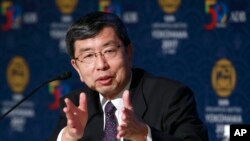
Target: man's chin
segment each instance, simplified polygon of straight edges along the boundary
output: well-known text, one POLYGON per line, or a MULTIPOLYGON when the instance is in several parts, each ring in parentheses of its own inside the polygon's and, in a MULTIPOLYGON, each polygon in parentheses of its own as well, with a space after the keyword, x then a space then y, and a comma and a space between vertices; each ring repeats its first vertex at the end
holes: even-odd
POLYGON ((111 98, 115 96, 114 91, 115 91, 114 88, 109 86, 110 87, 105 87, 99 88, 96 90, 106 98, 111 98))
POLYGON ((102 94, 108 94, 114 91, 114 88, 110 86, 104 86, 97 88, 97 91, 102 94))

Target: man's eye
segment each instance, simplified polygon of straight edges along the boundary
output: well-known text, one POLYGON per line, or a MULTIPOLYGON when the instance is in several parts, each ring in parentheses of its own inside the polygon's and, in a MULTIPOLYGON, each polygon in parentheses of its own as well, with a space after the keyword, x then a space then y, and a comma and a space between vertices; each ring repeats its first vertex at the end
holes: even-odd
POLYGON ((82 57, 85 59, 94 57, 94 54, 87 54, 82 57))
POLYGON ((104 53, 106 54, 113 53, 115 52, 115 49, 110 49, 108 51, 107 49, 104 53))

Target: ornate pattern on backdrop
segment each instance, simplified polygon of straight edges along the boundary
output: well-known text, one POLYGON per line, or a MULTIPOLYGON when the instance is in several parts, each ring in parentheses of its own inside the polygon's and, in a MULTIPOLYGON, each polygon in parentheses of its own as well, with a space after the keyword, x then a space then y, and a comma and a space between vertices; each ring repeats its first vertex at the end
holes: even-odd
POLYGON ((250 50, 250 17, 249 13, 250 1, 243 0, 126 0, 21 0, 1 0, 0 5, 0 112, 2 114, 31 91, 35 87, 45 80, 67 70, 71 70, 74 77, 66 81, 58 81, 51 83, 45 88, 41 89, 36 95, 29 99, 4 119, 0 123, 0 139, 6 141, 22 140, 27 141, 43 141, 51 132, 57 119, 59 98, 64 95, 72 89, 82 86, 77 75, 71 66, 64 41, 65 32, 67 28, 75 19, 88 12, 96 10, 116 13, 121 17, 127 26, 134 48, 134 55, 133 62, 135 67, 141 67, 155 74, 179 80, 191 87, 195 94, 199 115, 208 127, 210 141, 223 140, 225 126, 236 123, 249 123, 250 103, 249 91, 250 81, 250 66, 249 62, 250 50))

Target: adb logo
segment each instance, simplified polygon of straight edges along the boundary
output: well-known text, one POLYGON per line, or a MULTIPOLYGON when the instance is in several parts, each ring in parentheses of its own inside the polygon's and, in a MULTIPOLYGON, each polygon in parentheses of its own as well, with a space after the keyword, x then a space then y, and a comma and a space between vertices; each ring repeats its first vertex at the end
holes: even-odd
POLYGON ((207 30, 211 30, 217 27, 226 27, 227 18, 228 10, 228 9, 225 3, 224 3, 219 0, 218 1, 216 0, 206 0, 205 3, 205 12, 210 15, 210 23, 204 25, 204 28, 207 30))
POLYGON ((54 99, 54 101, 53 102, 49 104, 49 109, 51 110, 55 110, 59 108, 59 104, 61 96, 62 96, 70 91, 70 87, 66 84, 65 83, 61 83, 61 81, 54 81, 50 83, 49 83, 48 87, 49 93, 53 95, 54 99))
POLYGON ((230 96, 232 92, 234 89, 236 82, 236 72, 234 67, 232 63, 227 59, 223 58, 223 59, 218 60, 214 66, 212 70, 212 84, 213 88, 216 92, 218 96, 222 97, 226 97, 230 96))
POLYGON ((119 16, 121 16, 121 10, 122 12, 121 5, 121 1, 119 0, 111 1, 113 0, 99 0, 99 11, 111 13, 114 13, 118 15, 119 16))
POLYGON ((11 2, 13 1, 2 1, 0 4, 0 14, 1 14, 3 18, 1 18, 0 22, 0 26, 2 31, 7 31, 11 29, 15 29, 20 27, 21 23, 21 18, 22 10, 20 6, 19 5, 15 5, 11 2))
POLYGON ((181 3, 181 0, 158 0, 158 2, 163 11, 169 14, 172 14, 177 11, 181 3))

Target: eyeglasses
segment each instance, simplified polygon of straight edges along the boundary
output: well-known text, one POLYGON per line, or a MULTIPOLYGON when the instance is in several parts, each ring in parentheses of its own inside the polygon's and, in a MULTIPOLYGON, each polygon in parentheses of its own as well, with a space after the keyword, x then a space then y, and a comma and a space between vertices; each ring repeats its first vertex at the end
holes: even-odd
POLYGON ((85 52, 79 55, 78 57, 74 58, 74 59, 79 61, 83 63, 90 64, 94 63, 96 60, 96 58, 98 55, 99 54, 107 60, 109 60, 113 58, 117 55, 118 50, 120 46, 119 44, 118 46, 108 47, 101 51, 96 53, 94 52, 85 52))

